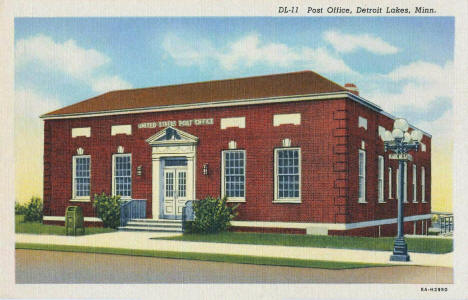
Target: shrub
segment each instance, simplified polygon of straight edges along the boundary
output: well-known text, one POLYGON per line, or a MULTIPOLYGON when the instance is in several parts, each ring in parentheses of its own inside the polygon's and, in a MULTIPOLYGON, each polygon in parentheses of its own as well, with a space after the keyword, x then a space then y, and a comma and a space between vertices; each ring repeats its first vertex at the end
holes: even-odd
POLYGON ((102 219, 103 225, 104 227, 117 228, 120 224, 120 209, 121 203, 120 196, 109 196, 104 193, 100 194, 95 194, 94 197, 93 207, 95 207, 96 211, 98 217, 102 219))
POLYGON ((27 204, 23 204, 16 202, 15 203, 15 215, 25 215, 26 213, 27 208, 27 204))
POLYGON ((33 196, 30 200, 25 206, 24 215, 24 221, 27 222, 42 222, 43 214, 43 204, 41 198, 33 196))
POLYGON ((194 208, 195 218, 190 227, 192 232, 201 233, 215 233, 227 230, 230 226, 230 221, 237 215, 235 211, 239 205, 231 206, 227 205, 226 197, 222 198, 207 197, 207 198, 194 202, 194 208))

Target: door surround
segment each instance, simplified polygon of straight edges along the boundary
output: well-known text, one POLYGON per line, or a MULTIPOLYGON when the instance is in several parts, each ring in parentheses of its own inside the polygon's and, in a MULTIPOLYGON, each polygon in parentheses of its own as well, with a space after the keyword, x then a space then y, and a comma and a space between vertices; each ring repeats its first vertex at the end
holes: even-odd
POLYGON ((167 157, 182 157, 187 159, 187 180, 186 184, 187 200, 196 200, 196 194, 195 186, 196 178, 196 146, 198 142, 198 138, 177 128, 167 127, 147 139, 146 141, 152 148, 152 213, 153 219, 159 219, 162 217, 160 201, 160 190, 162 187, 160 181, 162 175, 162 160, 167 157))

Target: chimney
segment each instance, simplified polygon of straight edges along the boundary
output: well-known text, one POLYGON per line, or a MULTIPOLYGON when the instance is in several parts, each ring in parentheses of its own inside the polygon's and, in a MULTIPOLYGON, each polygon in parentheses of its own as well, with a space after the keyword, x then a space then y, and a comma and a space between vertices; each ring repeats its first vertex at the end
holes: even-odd
POLYGON ((352 83, 346 83, 344 86, 347 90, 356 95, 359 96, 359 91, 356 85, 352 83))

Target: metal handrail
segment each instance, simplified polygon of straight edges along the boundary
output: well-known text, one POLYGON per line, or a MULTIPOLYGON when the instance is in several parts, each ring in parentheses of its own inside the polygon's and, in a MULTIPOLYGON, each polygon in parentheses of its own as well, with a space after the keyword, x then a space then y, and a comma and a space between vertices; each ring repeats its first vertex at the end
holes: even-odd
POLYGON ((452 232, 454 229, 454 219, 453 215, 450 215, 446 216, 440 216, 439 219, 439 226, 442 234, 443 233, 452 232))
POLYGON ((125 226, 130 219, 142 219, 146 218, 146 199, 131 199, 129 200, 123 200, 121 204, 120 211, 120 224, 121 226, 125 226))

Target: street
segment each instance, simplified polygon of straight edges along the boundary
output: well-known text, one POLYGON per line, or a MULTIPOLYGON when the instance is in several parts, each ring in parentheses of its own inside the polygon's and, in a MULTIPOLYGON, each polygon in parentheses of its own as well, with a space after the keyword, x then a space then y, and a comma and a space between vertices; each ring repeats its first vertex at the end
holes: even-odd
POLYGON ((117 255, 30 250, 18 250, 16 252, 16 283, 20 284, 33 283, 428 283, 453 283, 453 268, 443 267, 399 266, 336 270, 254 265, 199 261, 179 259, 170 259, 117 255))

